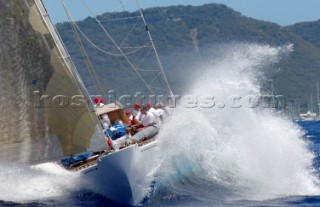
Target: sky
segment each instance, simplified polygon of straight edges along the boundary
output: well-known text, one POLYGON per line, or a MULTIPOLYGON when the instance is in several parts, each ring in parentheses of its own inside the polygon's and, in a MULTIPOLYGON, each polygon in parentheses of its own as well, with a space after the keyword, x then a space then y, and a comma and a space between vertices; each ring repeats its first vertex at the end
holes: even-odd
MULTIPOLYGON (((182 5, 201 5, 207 3, 219 3, 224 4, 246 16, 261 20, 273 22, 284 26, 306 21, 312 21, 320 19, 320 0, 139 0, 140 6, 143 8, 148 8, 157 6, 182 5)), ((64 0, 71 14, 75 20, 81 20, 93 14, 97 15, 105 12, 116 11, 122 11, 124 6, 126 10, 133 11, 138 8, 135 3, 135 0, 64 0), (83 2, 85 2, 93 12, 91 14, 83 2), (120 1, 124 5, 122 8, 120 1)), ((43 0, 54 23, 65 21, 67 21, 67 18, 59 0, 43 0)))

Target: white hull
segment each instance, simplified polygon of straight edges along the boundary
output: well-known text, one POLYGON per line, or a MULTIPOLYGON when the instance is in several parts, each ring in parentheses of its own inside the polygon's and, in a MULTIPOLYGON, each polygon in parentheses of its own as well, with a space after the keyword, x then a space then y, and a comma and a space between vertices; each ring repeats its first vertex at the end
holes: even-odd
POLYGON ((302 113, 298 116, 300 116, 300 120, 303 121, 316 121, 320 120, 317 118, 319 118, 316 113, 314 113, 309 111, 306 113, 302 113))
POLYGON ((97 159, 97 164, 85 169, 81 170, 81 172, 86 180, 88 180, 96 192, 101 194, 114 201, 131 205, 137 205, 148 195, 150 187, 154 178, 153 173, 157 163, 154 159, 156 151, 157 141, 153 141, 140 147, 136 144, 123 149, 101 157, 97 159))

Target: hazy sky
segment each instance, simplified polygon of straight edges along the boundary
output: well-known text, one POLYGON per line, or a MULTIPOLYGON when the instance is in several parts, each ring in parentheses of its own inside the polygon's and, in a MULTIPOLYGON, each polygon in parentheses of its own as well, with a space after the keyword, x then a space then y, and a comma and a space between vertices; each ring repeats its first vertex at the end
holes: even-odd
MULTIPOLYGON (((139 0, 140 4, 142 8, 147 8, 157 6, 164 6, 181 4, 182 5, 201 5, 205 3, 222 3, 235 10, 240 12, 244 15, 257 19, 269 21, 277 23, 281 25, 288 25, 304 21, 312 21, 320 19, 320 0, 139 0)), ((107 11, 122 11, 122 6, 119 0, 64 0, 71 11, 73 17, 77 20, 83 19, 91 14, 81 1, 83 1, 87 3, 94 12, 95 15, 103 13, 107 11)), ((60 0, 43 0, 53 21, 56 22, 66 21, 67 19, 62 6, 61 5, 60 0)), ((125 9, 131 11, 136 10, 137 8, 134 0, 122 0, 125 9)))

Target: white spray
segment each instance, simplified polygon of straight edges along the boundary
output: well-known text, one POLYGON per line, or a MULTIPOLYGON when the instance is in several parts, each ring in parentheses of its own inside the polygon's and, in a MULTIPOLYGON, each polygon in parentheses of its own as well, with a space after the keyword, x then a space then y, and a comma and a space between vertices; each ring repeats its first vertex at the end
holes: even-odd
POLYGON ((76 173, 67 171, 61 167, 55 164, 51 163, 42 164, 35 166, 29 166, 18 164, 2 163, 0 166, 0 200, 10 201, 17 202, 24 202, 42 200, 50 199, 64 196, 81 189, 81 182, 80 175, 76 173))
MULTIPOLYGON (((263 70, 270 67, 284 55, 288 54, 293 49, 290 45, 277 48, 267 46, 247 44, 226 46, 224 53, 224 58, 217 61, 212 61, 209 66, 193 79, 193 90, 189 93, 196 97, 200 97, 204 95, 214 95, 215 104, 212 108, 202 108, 200 103, 194 108, 187 108, 188 104, 183 102, 179 107, 175 109, 174 115, 168 121, 160 135, 161 148, 159 152, 160 158, 160 165, 155 188, 163 186, 177 194, 186 194, 190 193, 196 196, 201 186, 190 187, 185 183, 181 186, 181 180, 192 176, 192 180, 202 180, 228 190, 237 195, 237 199, 266 199, 290 195, 306 195, 319 194, 318 180, 314 174, 312 164, 314 156, 308 149, 308 145, 302 138, 303 134, 299 127, 283 116, 278 115, 270 109, 252 108, 245 97, 252 95, 257 96, 261 95, 260 87, 258 83, 259 76, 263 75, 263 70), (242 97, 236 100, 242 107, 233 107, 235 103, 230 101, 230 97, 242 97)), ((208 197, 212 197, 216 192, 208 192, 208 197)), ((189 185, 196 185, 189 180, 189 185)), ((205 196, 200 193, 199 198, 205 196)))

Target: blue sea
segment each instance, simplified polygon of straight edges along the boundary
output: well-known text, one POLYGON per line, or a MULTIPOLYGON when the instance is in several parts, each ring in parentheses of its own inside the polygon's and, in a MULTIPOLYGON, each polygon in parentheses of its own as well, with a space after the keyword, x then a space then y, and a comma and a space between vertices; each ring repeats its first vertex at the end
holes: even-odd
MULTIPOLYGON (((320 206, 320 195, 303 195, 303 191, 300 195, 285 195, 281 196, 277 195, 276 198, 259 198, 259 196, 254 199, 247 199, 239 192, 238 186, 227 185, 223 182, 211 182, 206 179, 201 179, 199 176, 190 174, 191 176, 176 180, 175 186, 164 186, 160 189, 155 189, 152 195, 141 204, 141 206, 208 206, 320 206)), ((52 206, 85 207, 92 206, 96 207, 101 206, 126 206, 111 201, 104 197, 91 191, 85 190, 70 190, 72 192, 61 196, 26 202, 0 201, 0 206, 46 207, 52 206)), ((320 173, 319 169, 320 165, 320 121, 316 122, 296 122, 305 133, 303 137, 304 141, 308 143, 308 148, 315 156, 313 160, 313 166, 316 177, 320 180, 320 173)), ((25 186, 21 185, 22 189, 18 189, 22 195, 29 192, 28 188, 34 188, 34 186, 25 186)), ((39 174, 39 180, 34 183, 40 185, 44 182, 39 174)), ((274 188, 278 188, 277 184, 272 184, 274 188)), ((259 190, 264 191, 263 186, 259 190)), ((270 189, 266 189, 267 193, 269 193, 270 189)), ((254 193, 249 190, 245 192, 254 193)), ((17 186, 21 183, 15 183, 17 186)), ((248 198, 252 197, 249 194, 248 198)), ((25 182, 29 182, 27 179, 25 182)))

